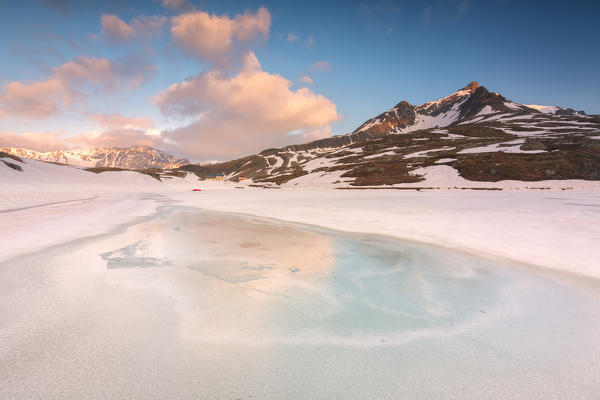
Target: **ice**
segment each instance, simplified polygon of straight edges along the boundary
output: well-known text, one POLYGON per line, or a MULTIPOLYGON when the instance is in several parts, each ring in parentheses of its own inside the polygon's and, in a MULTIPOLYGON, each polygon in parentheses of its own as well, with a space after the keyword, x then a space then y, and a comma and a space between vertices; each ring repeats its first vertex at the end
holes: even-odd
POLYGON ((594 398, 600 381, 596 368, 600 352, 600 294, 598 283, 510 262, 371 235, 344 233, 251 217, 202 212, 193 208, 168 206, 148 220, 130 225, 127 229, 83 241, 77 241, 0 266, 0 316, 0 398, 354 398, 358 399, 435 398, 510 398, 517 392, 521 398, 594 398))

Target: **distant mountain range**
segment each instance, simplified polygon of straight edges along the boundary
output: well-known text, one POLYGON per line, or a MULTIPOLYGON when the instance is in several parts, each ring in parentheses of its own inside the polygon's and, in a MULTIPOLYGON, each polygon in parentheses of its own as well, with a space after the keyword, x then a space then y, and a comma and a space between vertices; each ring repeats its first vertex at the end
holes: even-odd
POLYGON ((0 148, 0 151, 20 157, 50 162, 66 164, 87 167, 101 167, 131 169, 139 170, 152 168, 169 169, 173 169, 190 163, 188 159, 177 158, 166 153, 160 150, 148 147, 138 146, 137 147, 117 148, 101 148, 86 150, 62 150, 50 152, 39 152, 23 148, 0 148))
POLYGON ((476 82, 472 82, 463 88, 441 99, 418 106, 402 101, 393 108, 368 120, 351 133, 301 144, 266 150, 256 155, 216 164, 183 166, 179 169, 193 172, 200 177, 221 173, 234 180, 240 178, 251 179, 257 186, 279 186, 312 185, 334 187, 357 186, 362 187, 414 183, 416 187, 424 178, 425 173, 450 167, 466 180, 490 182, 502 180, 536 181, 554 179, 600 180, 600 116, 554 106, 524 105, 510 101, 498 93, 490 92, 476 82))

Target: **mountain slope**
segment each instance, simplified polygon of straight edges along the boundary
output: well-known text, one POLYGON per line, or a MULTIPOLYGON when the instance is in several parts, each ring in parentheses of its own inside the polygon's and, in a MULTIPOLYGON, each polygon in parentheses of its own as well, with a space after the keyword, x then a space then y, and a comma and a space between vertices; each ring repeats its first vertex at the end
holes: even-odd
POLYGON ((21 157, 43 161, 74 165, 88 167, 101 167, 131 169, 141 169, 156 168, 167 169, 176 168, 183 165, 189 164, 189 160, 174 157, 160 150, 148 147, 138 146, 139 147, 117 148, 103 148, 84 150, 62 150, 44 153, 22 148, 0 148, 0 151, 21 157))
POLYGON ((393 108, 367 121, 350 134, 328 138, 304 144, 266 150, 256 155, 227 162, 208 165, 188 165, 180 168, 203 177, 209 174, 222 173, 232 180, 243 178, 258 186, 293 186, 362 187, 388 185, 424 187, 435 182, 435 186, 495 186, 487 183, 508 180, 528 182, 552 180, 600 180, 600 117, 557 107, 540 109, 512 102, 501 95, 472 82, 464 88, 442 99, 416 106, 403 101, 393 108))

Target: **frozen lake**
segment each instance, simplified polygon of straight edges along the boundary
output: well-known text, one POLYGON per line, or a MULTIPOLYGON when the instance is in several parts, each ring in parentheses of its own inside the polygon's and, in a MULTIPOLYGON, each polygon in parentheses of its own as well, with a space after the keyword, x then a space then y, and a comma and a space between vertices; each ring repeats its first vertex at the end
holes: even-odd
POLYGON ((129 226, 111 234, 75 242, 0 265, 0 398, 125 398, 158 399, 174 398, 249 399, 334 398, 345 399, 452 398, 593 399, 600 391, 600 283, 592 279, 539 269, 531 266, 382 237, 346 233, 243 216, 213 213, 182 207, 165 207, 154 218, 132 222, 129 226))

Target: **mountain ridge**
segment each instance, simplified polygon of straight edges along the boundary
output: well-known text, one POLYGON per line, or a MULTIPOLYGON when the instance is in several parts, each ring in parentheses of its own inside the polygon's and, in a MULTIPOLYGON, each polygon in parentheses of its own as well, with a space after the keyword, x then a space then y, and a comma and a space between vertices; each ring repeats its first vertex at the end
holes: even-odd
POLYGON ((175 157, 161 150, 146 146, 132 146, 128 147, 120 147, 71 150, 60 150, 48 152, 39 152, 24 148, 12 147, 0 148, 0 151, 17 156, 27 158, 43 161, 93 168, 101 167, 110 168, 135 169, 139 170, 152 168, 171 169, 179 167, 190 163, 188 159, 175 157))

